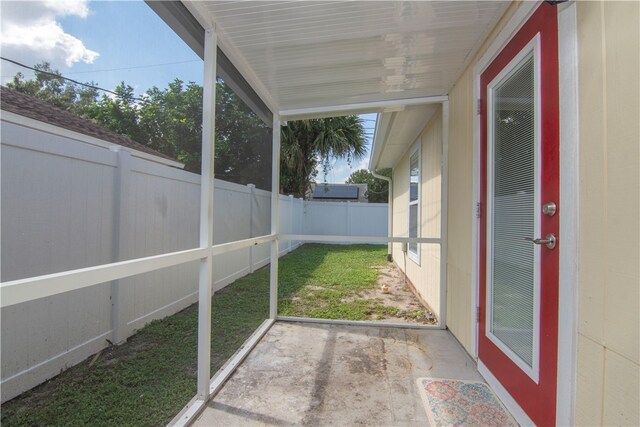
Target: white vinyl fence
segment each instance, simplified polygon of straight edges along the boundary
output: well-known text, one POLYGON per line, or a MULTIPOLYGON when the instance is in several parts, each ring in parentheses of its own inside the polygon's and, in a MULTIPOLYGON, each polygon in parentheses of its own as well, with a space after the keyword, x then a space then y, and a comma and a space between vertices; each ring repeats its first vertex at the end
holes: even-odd
MULTIPOLYGON (((137 157, 124 149, 113 151, 92 143, 91 139, 67 132, 47 132, 28 126, 3 121, 1 151, 1 276, 2 282, 197 247, 200 187, 197 175, 137 157)), ((150 321, 175 313, 197 301, 198 263, 194 262, 3 308, 1 314, 1 386, 3 402, 57 374, 108 345, 108 341, 121 342, 150 321)), ((387 204, 306 202, 289 196, 280 196, 281 234, 303 234, 387 236, 387 204)), ((215 180, 214 244, 270 234, 270 193, 256 188, 215 180)), ((269 243, 214 257, 213 272, 216 291, 269 262, 269 243)), ((281 255, 294 250, 301 242, 280 241, 281 255)))

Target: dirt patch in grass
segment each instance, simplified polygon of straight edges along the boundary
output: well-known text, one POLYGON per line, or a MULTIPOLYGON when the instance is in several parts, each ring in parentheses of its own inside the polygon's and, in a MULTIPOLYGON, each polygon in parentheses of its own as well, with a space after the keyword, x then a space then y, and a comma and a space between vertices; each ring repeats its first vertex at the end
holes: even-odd
POLYGON ((360 300, 368 301, 371 310, 366 320, 399 323, 426 324, 437 324, 437 317, 430 309, 421 304, 407 284, 401 271, 392 262, 385 265, 373 268, 379 273, 375 288, 359 291, 348 297, 341 300, 342 303, 356 303, 360 300))
POLYGON ((397 310, 395 315, 379 316, 374 320, 383 320, 404 323, 433 324, 437 324, 437 318, 433 312, 420 303, 405 281, 403 273, 392 262, 377 268, 379 274, 376 288, 371 290, 362 291, 358 297, 365 299, 372 299, 377 301, 386 307, 390 307, 397 310))
POLYGON ((436 324, 437 320, 434 314, 422 305, 405 282, 402 272, 392 263, 386 261, 386 247, 366 245, 336 246, 325 245, 305 245, 303 257, 298 258, 295 265, 285 264, 280 270, 284 277, 279 298, 280 302, 280 314, 287 316, 349 320, 387 321, 397 323, 436 324))

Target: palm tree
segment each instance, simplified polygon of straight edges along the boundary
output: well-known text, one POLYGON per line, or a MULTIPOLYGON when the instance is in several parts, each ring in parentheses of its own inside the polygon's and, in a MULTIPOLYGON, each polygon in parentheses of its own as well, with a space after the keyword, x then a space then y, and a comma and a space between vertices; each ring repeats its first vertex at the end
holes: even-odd
POLYGON ((321 164, 326 173, 330 168, 330 158, 346 159, 350 162, 361 159, 366 154, 366 144, 363 123, 357 115, 330 118, 293 121, 282 127, 281 136, 282 143, 281 150, 281 167, 280 180, 281 192, 303 198, 317 174, 316 167, 321 164))

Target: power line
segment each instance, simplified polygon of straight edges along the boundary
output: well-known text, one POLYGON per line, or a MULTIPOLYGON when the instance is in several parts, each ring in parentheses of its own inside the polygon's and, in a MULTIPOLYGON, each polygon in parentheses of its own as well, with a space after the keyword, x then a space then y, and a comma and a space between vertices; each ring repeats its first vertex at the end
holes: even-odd
MULTIPOLYGON (((197 62, 203 62, 200 60, 186 60, 182 61, 179 61, 163 63, 134 66, 118 68, 92 70, 84 71, 66 72, 65 74, 69 75, 74 74, 86 74, 102 72, 120 71, 125 70, 137 69, 150 68, 171 65, 190 63, 197 62)), ((12 76, 1 76, 4 78, 10 77, 12 76)))
MULTIPOLYGON (((14 64, 31 70, 36 72, 48 75, 71 82, 75 84, 94 89, 109 93, 119 97, 122 96, 116 92, 96 86, 81 82, 65 77, 60 74, 39 70, 35 68, 4 57, 0 57, 1 59, 14 64)), ((133 97, 131 98, 134 100, 143 102, 145 100, 141 98, 133 97)))

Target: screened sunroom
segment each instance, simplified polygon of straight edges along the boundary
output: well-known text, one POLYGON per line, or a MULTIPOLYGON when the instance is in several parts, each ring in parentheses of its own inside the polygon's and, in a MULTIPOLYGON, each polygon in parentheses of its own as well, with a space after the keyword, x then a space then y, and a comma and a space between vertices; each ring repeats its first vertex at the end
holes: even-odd
MULTIPOLYGON (((441 423, 427 407, 443 403, 432 403, 425 378, 458 381, 460 397, 466 384, 487 382, 487 390, 475 393, 502 411, 475 413, 482 420, 524 424, 573 424, 592 400, 605 410, 606 396, 618 396, 620 405, 638 395, 585 386, 586 359, 578 366, 577 295, 578 253, 579 179, 584 172, 577 164, 579 111, 589 111, 578 91, 577 69, 594 58, 588 55, 575 58, 597 22, 618 34, 607 18, 631 16, 616 7, 602 5, 602 20, 592 18, 598 11, 588 4, 553 2, 308 1, 303 2, 203 1, 147 1, 150 8, 204 60, 202 156, 197 227, 198 243, 181 250, 5 282, 2 286, 2 309, 108 282, 116 283, 116 298, 127 278, 188 264, 197 267, 197 371, 196 394, 173 419, 172 425, 390 424, 417 425, 441 423), (292 221, 295 202, 280 194, 281 129, 290 121, 376 112, 377 120, 369 168, 374 173, 392 167, 387 225, 376 226, 378 233, 313 234, 292 221), (436 326, 284 316, 279 303, 280 253, 309 242, 388 244, 388 253, 416 294, 437 314, 436 326), (270 139, 270 192, 252 214, 259 217, 245 238, 219 238, 229 227, 214 214, 220 201, 213 188, 216 123, 216 80, 220 77, 260 121, 261 136, 270 139), (212 303, 216 298, 214 274, 227 268, 227 255, 239 251, 260 257, 268 267, 269 290, 263 323, 217 373, 212 373, 212 303), (576 390, 604 390, 600 399, 584 394, 576 404, 576 390)), ((634 358, 625 356, 624 372, 631 372, 634 358)), ((620 28, 638 31, 631 17, 620 28)), ((599 41, 588 46, 615 48, 599 41)), ((624 341, 615 341, 625 355, 624 341)), ((611 72, 631 68, 625 63, 611 72)))

